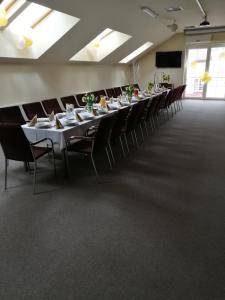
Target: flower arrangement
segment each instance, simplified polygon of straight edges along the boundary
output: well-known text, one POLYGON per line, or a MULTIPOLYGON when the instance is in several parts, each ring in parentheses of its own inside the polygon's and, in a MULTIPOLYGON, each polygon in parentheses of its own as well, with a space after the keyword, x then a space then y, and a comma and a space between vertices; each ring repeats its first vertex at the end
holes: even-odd
POLYGON ((130 86, 126 87, 126 91, 128 96, 131 97, 133 96, 134 92, 134 86, 132 85, 128 85, 130 86))
POLYGON ((85 94, 85 96, 83 96, 82 101, 83 102, 87 104, 87 107, 89 111, 91 111, 93 107, 93 105, 96 101, 96 96, 95 98, 94 94, 85 94))
POLYGON ((165 73, 164 71, 162 74, 162 81, 165 83, 169 83, 170 81, 170 75, 165 73))
POLYGON ((149 92, 151 92, 154 86, 154 83, 150 82, 148 82, 148 87, 147 88, 149 92))

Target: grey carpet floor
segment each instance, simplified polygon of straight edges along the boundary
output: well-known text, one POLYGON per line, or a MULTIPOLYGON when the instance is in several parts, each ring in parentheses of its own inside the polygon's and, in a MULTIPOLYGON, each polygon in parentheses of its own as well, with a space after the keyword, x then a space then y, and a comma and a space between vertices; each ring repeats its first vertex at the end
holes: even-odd
MULTIPOLYGON (((101 182, 97 184, 89 161, 76 156, 70 158, 70 179, 64 178, 62 161, 57 162, 59 177, 54 179, 47 160, 43 160, 38 176, 38 195, 32 196, 31 176, 23 171, 23 165, 16 163, 10 163, 9 174, 9 188, 6 193, 1 187, 0 208, 0 300, 7 300, 118 300, 225 300, 225 102, 186 101, 184 110, 162 126, 137 150, 133 150, 129 157, 119 162, 111 173, 104 169, 101 182)), ((3 186, 3 157, 1 153, 0 168, 1 186, 3 186)))

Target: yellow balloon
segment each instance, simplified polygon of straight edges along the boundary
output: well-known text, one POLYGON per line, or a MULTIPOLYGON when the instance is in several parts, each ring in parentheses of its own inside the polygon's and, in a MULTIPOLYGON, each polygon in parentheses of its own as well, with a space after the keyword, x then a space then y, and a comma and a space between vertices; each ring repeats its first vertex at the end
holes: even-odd
POLYGON ((0 9, 0 27, 4 27, 8 25, 8 19, 7 18, 5 9, 0 9))
POLYGON ((33 44, 33 40, 30 38, 24 36, 25 46, 25 48, 28 48, 32 46, 33 44))
POLYGON ((210 73, 206 72, 200 77, 201 81, 204 81, 202 82, 207 83, 211 81, 212 79, 212 77, 208 74, 210 73))
POLYGON ((191 63, 192 69, 196 69, 198 65, 198 62, 196 61, 194 61, 191 63))

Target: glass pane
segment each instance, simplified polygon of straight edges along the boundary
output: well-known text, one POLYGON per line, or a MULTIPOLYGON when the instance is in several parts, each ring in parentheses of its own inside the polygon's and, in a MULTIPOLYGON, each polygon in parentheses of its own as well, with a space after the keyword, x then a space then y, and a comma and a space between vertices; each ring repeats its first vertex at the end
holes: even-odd
POLYGON ((209 69, 209 73, 212 78, 212 80, 208 83, 206 97, 215 98, 224 98, 225 96, 225 47, 216 47, 211 49, 210 65, 209 69))
POLYGON ((187 68, 186 85, 187 85, 186 92, 185 96, 194 98, 195 97, 203 97, 203 83, 200 78, 204 73, 206 68, 207 50, 207 48, 200 48, 196 49, 189 49, 188 54, 187 64, 187 68))

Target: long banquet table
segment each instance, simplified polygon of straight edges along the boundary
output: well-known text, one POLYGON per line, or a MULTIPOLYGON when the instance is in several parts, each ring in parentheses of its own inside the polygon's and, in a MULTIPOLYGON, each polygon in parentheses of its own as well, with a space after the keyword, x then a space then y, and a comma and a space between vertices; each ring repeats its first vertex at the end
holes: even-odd
MULTIPOLYGON (((91 120, 83 121, 78 123, 78 125, 71 127, 66 126, 62 129, 56 129, 56 128, 53 123, 51 128, 42 128, 30 127, 29 124, 22 125, 22 127, 26 136, 30 142, 35 142, 44 138, 48 138, 52 139, 53 143, 59 147, 60 151, 62 151, 66 146, 66 142, 69 137, 74 136, 80 136, 84 134, 87 129, 94 125, 98 124, 98 123, 102 117, 107 116, 105 115, 98 115, 100 116, 96 116, 91 120)), ((138 101, 143 101, 151 98, 155 96, 161 94, 159 93, 146 97, 145 97, 138 101)), ((114 113, 120 109, 122 109, 128 106, 125 106, 119 107, 119 104, 117 110, 111 110, 107 113, 109 114, 114 113)), ((130 106, 131 106, 136 103, 131 103, 130 106)))

